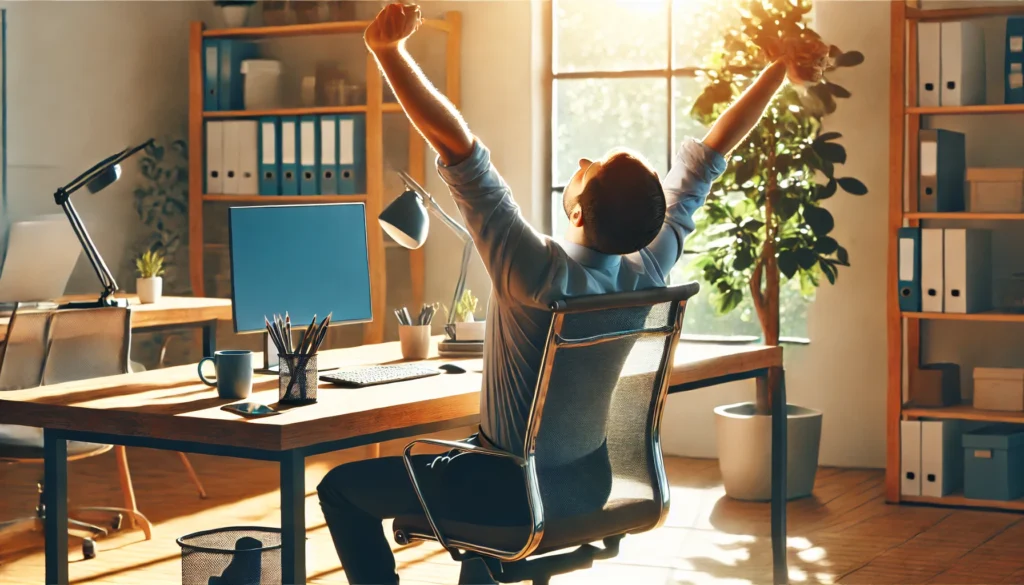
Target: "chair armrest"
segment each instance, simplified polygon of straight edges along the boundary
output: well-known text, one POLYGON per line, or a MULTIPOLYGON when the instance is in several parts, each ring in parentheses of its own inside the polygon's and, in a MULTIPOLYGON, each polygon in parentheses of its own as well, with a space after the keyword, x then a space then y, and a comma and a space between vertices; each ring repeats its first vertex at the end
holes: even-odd
POLYGON ((451 441, 435 439, 416 439, 409 443, 404 450, 403 460, 413 488, 429 524, 440 545, 450 552, 452 544, 441 532, 439 526, 431 512, 418 482, 412 462, 412 451, 417 444, 422 444, 439 446, 466 453, 474 453, 511 459, 523 470, 529 496, 529 504, 534 530, 526 547, 519 551, 506 551, 490 549, 468 543, 458 542, 458 547, 480 553, 488 554, 500 559, 509 561, 523 558, 535 549, 543 532, 543 510, 538 508, 540 504, 539 489, 536 484, 536 479, 529 471, 529 465, 525 459, 504 451, 483 447, 462 441, 451 441))

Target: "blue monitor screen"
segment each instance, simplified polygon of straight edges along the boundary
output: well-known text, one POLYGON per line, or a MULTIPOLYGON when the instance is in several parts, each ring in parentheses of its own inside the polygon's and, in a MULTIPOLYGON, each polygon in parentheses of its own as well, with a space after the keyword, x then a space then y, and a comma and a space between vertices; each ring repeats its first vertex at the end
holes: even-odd
POLYGON ((235 332, 265 331, 264 317, 289 314, 294 329, 309 324, 315 313, 318 321, 332 313, 332 323, 353 323, 370 321, 372 317, 365 216, 363 203, 341 203, 337 204, 284 205, 231 208, 229 212, 232 283, 232 303, 235 332))

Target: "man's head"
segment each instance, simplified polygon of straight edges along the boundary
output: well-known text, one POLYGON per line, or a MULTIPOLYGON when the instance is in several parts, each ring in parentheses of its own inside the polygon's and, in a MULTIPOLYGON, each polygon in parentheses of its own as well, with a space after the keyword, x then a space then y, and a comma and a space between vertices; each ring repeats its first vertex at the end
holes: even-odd
POLYGON ((626 150, 615 150, 596 162, 581 158, 578 168, 563 191, 563 208, 570 221, 566 239, 608 254, 627 254, 635 252, 647 246, 659 232, 663 224, 666 208, 665 196, 658 175, 640 155, 626 150))

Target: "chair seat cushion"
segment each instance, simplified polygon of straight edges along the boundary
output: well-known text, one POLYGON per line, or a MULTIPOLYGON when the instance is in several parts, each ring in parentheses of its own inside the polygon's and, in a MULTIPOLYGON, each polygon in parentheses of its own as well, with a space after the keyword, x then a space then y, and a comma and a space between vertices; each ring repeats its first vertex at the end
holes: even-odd
MULTIPOLYGON (((44 456, 43 430, 39 428, 16 425, 0 425, 0 459, 11 460, 41 460, 44 456)), ((67 452, 67 458, 79 458, 102 453, 110 449, 109 445, 75 441, 68 441, 67 452)))
MULTIPOLYGON (((600 511, 569 517, 547 519, 543 538, 538 549, 532 554, 536 555, 599 541, 609 536, 641 531, 650 527, 657 521, 660 510, 656 503, 648 499, 618 499, 608 502, 600 511)), ((530 532, 529 525, 501 526, 476 524, 469 522, 440 519, 440 529, 446 538, 512 551, 521 549, 525 544, 530 532)), ((424 515, 396 517, 393 526, 394 530, 410 534, 433 535, 432 530, 424 515)))

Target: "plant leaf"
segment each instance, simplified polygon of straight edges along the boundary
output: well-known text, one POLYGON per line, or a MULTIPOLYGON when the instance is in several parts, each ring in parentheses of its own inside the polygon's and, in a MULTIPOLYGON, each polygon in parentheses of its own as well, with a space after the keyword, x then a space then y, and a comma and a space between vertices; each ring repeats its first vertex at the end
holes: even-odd
POLYGON ((754 254, 748 249, 741 249, 737 254, 732 266, 734 270, 742 271, 750 267, 754 262, 754 254))
POLYGON ((815 187, 814 200, 819 201, 833 197, 837 190, 837 181, 834 179, 830 179, 828 183, 824 185, 818 184, 815 187))
POLYGON ((807 248, 799 248, 793 251, 794 256, 797 263, 800 267, 806 270, 812 268, 818 259, 816 254, 811 250, 807 248))
POLYGON ((836 252, 836 255, 839 263, 844 266, 850 266, 849 260, 849 256, 847 250, 841 246, 839 246, 836 252))
POLYGON ((795 215, 799 208, 800 204, 798 200, 781 196, 776 202, 775 209, 775 214, 785 221, 788 220, 795 215))
POLYGON ((859 196, 867 194, 868 190, 866 186, 859 180, 851 177, 846 177, 838 179, 839 186, 852 195, 859 196))
POLYGON ((779 269, 786 278, 792 278, 796 273, 798 269, 798 263, 794 252, 789 251, 785 251, 778 254, 777 262, 779 269))
POLYGON ((814 251, 822 255, 828 255, 836 252, 839 246, 835 239, 827 236, 817 239, 814 246, 814 251))
POLYGON ((823 142, 837 139, 842 137, 842 134, 838 132, 827 132, 819 135, 815 140, 815 142, 823 142))
POLYGON ((823 142, 815 141, 813 144, 814 151, 825 160, 835 163, 842 164, 846 163, 847 154, 845 148, 839 144, 831 142, 823 142))
POLYGON ((826 277, 830 283, 834 285, 837 277, 837 272, 835 268, 832 264, 822 258, 819 262, 819 266, 826 277))
POLYGON ((821 237, 831 232, 834 227, 834 219, 829 211, 823 208, 811 205, 803 205, 803 216, 808 225, 816 236, 821 237))
POLYGON ((865 59, 863 54, 858 51, 849 51, 842 54, 835 58, 835 67, 851 67, 859 65, 864 62, 865 59))
POLYGON ((836 84, 830 82, 826 82, 825 85, 831 94, 833 96, 837 98, 850 98, 852 94, 845 88, 836 84))
POLYGON ((737 186, 742 186, 753 177, 757 167, 758 161, 756 158, 752 157, 744 160, 736 169, 734 176, 734 181, 737 186))

